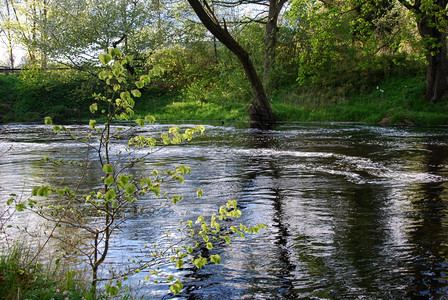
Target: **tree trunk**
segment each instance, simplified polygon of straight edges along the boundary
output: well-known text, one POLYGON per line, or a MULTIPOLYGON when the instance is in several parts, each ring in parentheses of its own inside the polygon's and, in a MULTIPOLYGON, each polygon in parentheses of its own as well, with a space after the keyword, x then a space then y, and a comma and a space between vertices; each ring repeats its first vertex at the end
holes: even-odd
MULTIPOLYGON (((14 48, 13 44, 13 40, 11 27, 8 23, 6 30, 4 30, 6 34, 8 42, 8 48, 9 64, 11 69, 14 69, 14 61, 13 48, 14 48)), ((9 23, 10 23, 11 19, 11 14, 9 2, 8 0, 5 1, 6 5, 7 21, 9 23)))
POLYGON ((427 24, 432 22, 428 16, 424 16, 419 23, 418 26, 419 31, 422 38, 431 38, 430 45, 425 45, 427 52, 426 58, 428 63, 427 70, 427 82, 425 98, 428 102, 433 103, 440 101, 448 90, 448 64, 447 53, 446 34, 440 31, 436 28, 427 24))
POLYGON ((264 64, 263 81, 267 87, 271 87, 271 82, 269 82, 269 75, 273 66, 275 62, 276 53, 275 48, 277 43, 278 25, 278 19, 281 9, 288 0, 269 0, 269 6, 268 19, 266 24, 265 43, 264 64))
POLYGON ((447 36, 443 29, 439 27, 439 21, 437 18, 441 16, 446 16, 443 11, 448 4, 448 0, 436 0, 431 2, 432 6, 427 6, 428 3, 424 4, 422 0, 415 0, 413 4, 406 0, 399 0, 404 6, 415 14, 417 18, 417 24, 420 36, 425 43, 425 48, 427 52, 426 57, 428 63, 427 70, 427 84, 425 98, 428 102, 433 103, 440 101, 448 92, 448 71, 447 48, 446 40, 447 36))
POLYGON ((270 106, 269 100, 266 94, 263 84, 254 67, 249 55, 230 34, 227 30, 225 22, 224 23, 224 28, 221 26, 211 10, 205 2, 207 12, 198 0, 187 0, 205 27, 222 43, 233 53, 236 55, 243 67, 246 75, 253 88, 255 97, 251 104, 248 112, 250 122, 252 127, 256 127, 262 129, 268 129, 272 127, 275 121, 275 117, 270 106))

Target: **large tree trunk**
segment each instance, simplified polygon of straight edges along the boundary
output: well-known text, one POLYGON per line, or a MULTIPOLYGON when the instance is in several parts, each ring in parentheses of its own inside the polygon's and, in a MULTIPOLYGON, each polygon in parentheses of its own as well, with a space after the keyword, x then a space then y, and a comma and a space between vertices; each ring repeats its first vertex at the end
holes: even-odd
POLYGON ((433 21, 428 16, 424 16, 419 23, 418 27, 420 34, 423 38, 431 38, 430 45, 426 45, 426 49, 428 53, 426 57, 428 63, 427 70, 427 84, 425 98, 429 103, 434 103, 440 100, 448 90, 448 64, 447 53, 446 34, 440 31, 433 26, 429 26, 428 23, 433 21), (431 46, 436 45, 438 46, 431 46))
POLYGON ((263 85, 258 75, 248 54, 229 33, 224 22, 224 27, 222 27, 205 2, 207 12, 198 0, 187 0, 205 27, 222 43, 233 53, 236 55, 243 67, 246 75, 253 88, 255 97, 250 106, 248 113, 251 126, 263 129, 271 128, 275 121, 275 117, 273 113, 263 85))
POLYGON ((428 102, 433 103, 440 101, 448 92, 448 71, 447 48, 446 40, 447 36, 443 29, 438 26, 439 22, 438 17, 442 16, 446 16, 443 11, 448 4, 448 0, 433 0, 430 6, 424 4, 422 0, 415 0, 413 4, 407 0, 399 0, 405 7, 416 14, 417 22, 419 33, 425 44, 425 48, 427 52, 426 58, 428 63, 427 70, 427 84, 425 98, 428 102))

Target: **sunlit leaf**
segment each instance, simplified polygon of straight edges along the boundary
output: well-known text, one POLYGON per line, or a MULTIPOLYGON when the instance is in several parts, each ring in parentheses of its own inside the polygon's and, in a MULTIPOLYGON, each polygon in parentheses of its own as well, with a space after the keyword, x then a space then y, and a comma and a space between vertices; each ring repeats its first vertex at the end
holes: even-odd
POLYGON ((105 199, 109 201, 113 200, 116 196, 116 194, 115 189, 110 189, 110 190, 106 192, 105 197, 105 199))
POLYGON ((176 268, 180 269, 183 268, 184 263, 182 259, 179 259, 176 263, 176 268))
POLYGON ((108 176, 104 181, 106 185, 110 185, 113 184, 114 180, 114 177, 112 176, 108 176))
POLYGON ((45 117, 44 121, 46 125, 52 125, 52 118, 50 117, 45 117))
POLYGON ((173 294, 177 294, 182 290, 183 286, 183 284, 178 281, 177 282, 173 284, 170 286, 170 290, 173 294))
POLYGON ((103 65, 107 65, 112 59, 112 56, 108 54, 100 54, 99 57, 100 60, 103 65))
POLYGON ((145 117, 145 121, 151 124, 153 124, 155 121, 155 117, 151 115, 146 115, 145 117))
POLYGON ((125 189, 126 193, 130 195, 134 193, 136 186, 133 184, 127 184, 125 187, 125 189))
POLYGON ((108 164, 105 164, 103 167, 103 171, 107 174, 111 174, 113 173, 113 169, 112 165, 108 164))
POLYGON ((143 88, 144 86, 144 82, 140 81, 136 81, 138 82, 135 82, 136 87, 139 89, 143 88))
POLYGON ((92 103, 94 104, 91 104, 89 108, 91 113, 95 113, 98 109, 98 107, 97 103, 92 103))
POLYGON ((137 89, 135 89, 131 91, 132 95, 137 98, 141 97, 141 92, 137 89))
POLYGON ((216 264, 220 264, 221 263, 221 259, 219 255, 220 254, 215 254, 217 255, 212 255, 210 256, 210 260, 216 264))
POLYGON ((15 207, 16 209, 16 210, 20 212, 25 210, 26 209, 26 205, 23 203, 18 203, 18 205, 17 203, 15 207))
POLYGON ((203 257, 199 257, 193 260, 193 264, 199 269, 200 269, 207 263, 207 259, 203 257))

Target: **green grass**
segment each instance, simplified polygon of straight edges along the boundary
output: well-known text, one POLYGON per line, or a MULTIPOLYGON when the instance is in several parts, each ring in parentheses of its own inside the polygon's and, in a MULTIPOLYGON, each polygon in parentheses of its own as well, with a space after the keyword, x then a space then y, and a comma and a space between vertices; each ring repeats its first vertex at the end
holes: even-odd
POLYGON ((6 250, 1 254, 0 261, 0 299, 68 299, 94 299, 93 295, 88 292, 89 284, 82 278, 81 272, 68 271, 58 264, 43 264, 35 263, 27 264, 32 256, 30 251, 24 246, 16 244, 16 245, 6 250))
POLYGON ((378 123, 382 121, 391 124, 422 125, 448 125, 448 102, 442 102, 434 104, 430 104, 425 101, 423 96, 425 89, 425 77, 395 77, 390 78, 358 95, 345 98, 343 88, 339 91, 320 90, 314 87, 295 88, 281 91, 274 96, 272 104, 274 111, 280 121, 300 121, 309 122, 313 121, 378 123))
POLYGON ((185 97, 182 92, 176 92, 166 93, 159 89, 155 88, 152 88, 142 93, 142 98, 136 100, 136 105, 135 109, 137 116, 149 114, 153 115, 158 120, 185 120, 208 121, 236 121, 247 120, 247 114, 248 104, 238 101, 231 101, 228 99, 220 99, 216 97, 213 99, 208 99, 198 96, 202 100, 198 100, 194 97, 185 97))
MULTIPOLYGON (((344 84, 329 86, 314 84, 300 86, 295 83, 289 86, 283 86, 272 95, 272 108, 279 121, 326 122, 354 122, 377 123, 382 121, 391 124, 424 125, 448 125, 448 101, 432 104, 427 103, 423 97, 425 86, 425 77, 421 75, 406 76, 402 74, 367 86, 363 85, 360 93, 354 93, 352 84, 344 84)), ((23 77, 0 75, 0 122, 42 121, 45 116, 52 116, 55 121, 78 121, 91 118, 88 107, 93 100, 91 95, 98 83, 93 83, 81 89, 77 89, 88 79, 82 74, 61 74, 40 75, 49 77, 41 78, 33 73, 34 81, 24 82, 23 77)), ((248 121, 247 112, 250 100, 250 92, 241 87, 226 87, 222 84, 218 85, 211 85, 206 89, 200 88, 200 83, 178 91, 169 92, 157 86, 153 86, 143 91, 142 98, 136 100, 136 110, 137 117, 148 114, 154 115, 157 120, 181 121, 190 120, 201 122, 224 121, 248 121)))

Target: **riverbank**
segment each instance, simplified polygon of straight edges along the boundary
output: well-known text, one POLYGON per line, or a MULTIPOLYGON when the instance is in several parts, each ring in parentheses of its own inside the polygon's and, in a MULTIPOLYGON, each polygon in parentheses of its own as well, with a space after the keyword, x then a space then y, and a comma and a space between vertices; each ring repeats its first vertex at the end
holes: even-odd
MULTIPOLYGON (((356 93, 350 92, 347 87, 323 87, 316 84, 304 86, 294 84, 277 89, 271 96, 273 110, 279 121, 322 122, 354 122, 432 126, 437 125, 448 125, 448 101, 429 105, 424 99, 425 76, 414 76, 412 77, 390 77, 377 84, 367 87, 356 93)), ((56 121, 62 122, 91 118, 87 109, 92 99, 90 95, 101 87, 90 75, 83 74, 74 76, 52 74, 46 81, 35 77, 25 78, 14 75, 0 75, 0 123, 31 121, 39 121, 49 114, 56 121)), ((204 90, 203 97, 190 97, 188 88, 178 91, 167 91, 155 85, 143 92, 142 98, 135 102, 137 115, 153 114, 157 120, 196 120, 201 122, 220 121, 245 121, 250 100, 244 95, 239 99, 233 95, 228 96, 214 91, 214 97, 209 97, 204 90)))
MULTIPOLYGON (((425 82, 425 77, 393 77, 385 80, 377 85, 368 87, 359 94, 346 96, 347 90, 343 88, 323 89, 317 85, 301 86, 295 85, 280 89, 272 94, 272 108, 279 121, 318 122, 359 122, 373 124, 420 125, 422 126, 448 125, 448 102, 429 104, 424 100, 425 82)), ((182 93, 174 94, 160 94, 154 97, 154 93, 149 93, 137 105, 137 112, 153 114, 157 120, 168 120, 233 121, 246 121, 248 104, 240 101, 185 101, 182 93)))

